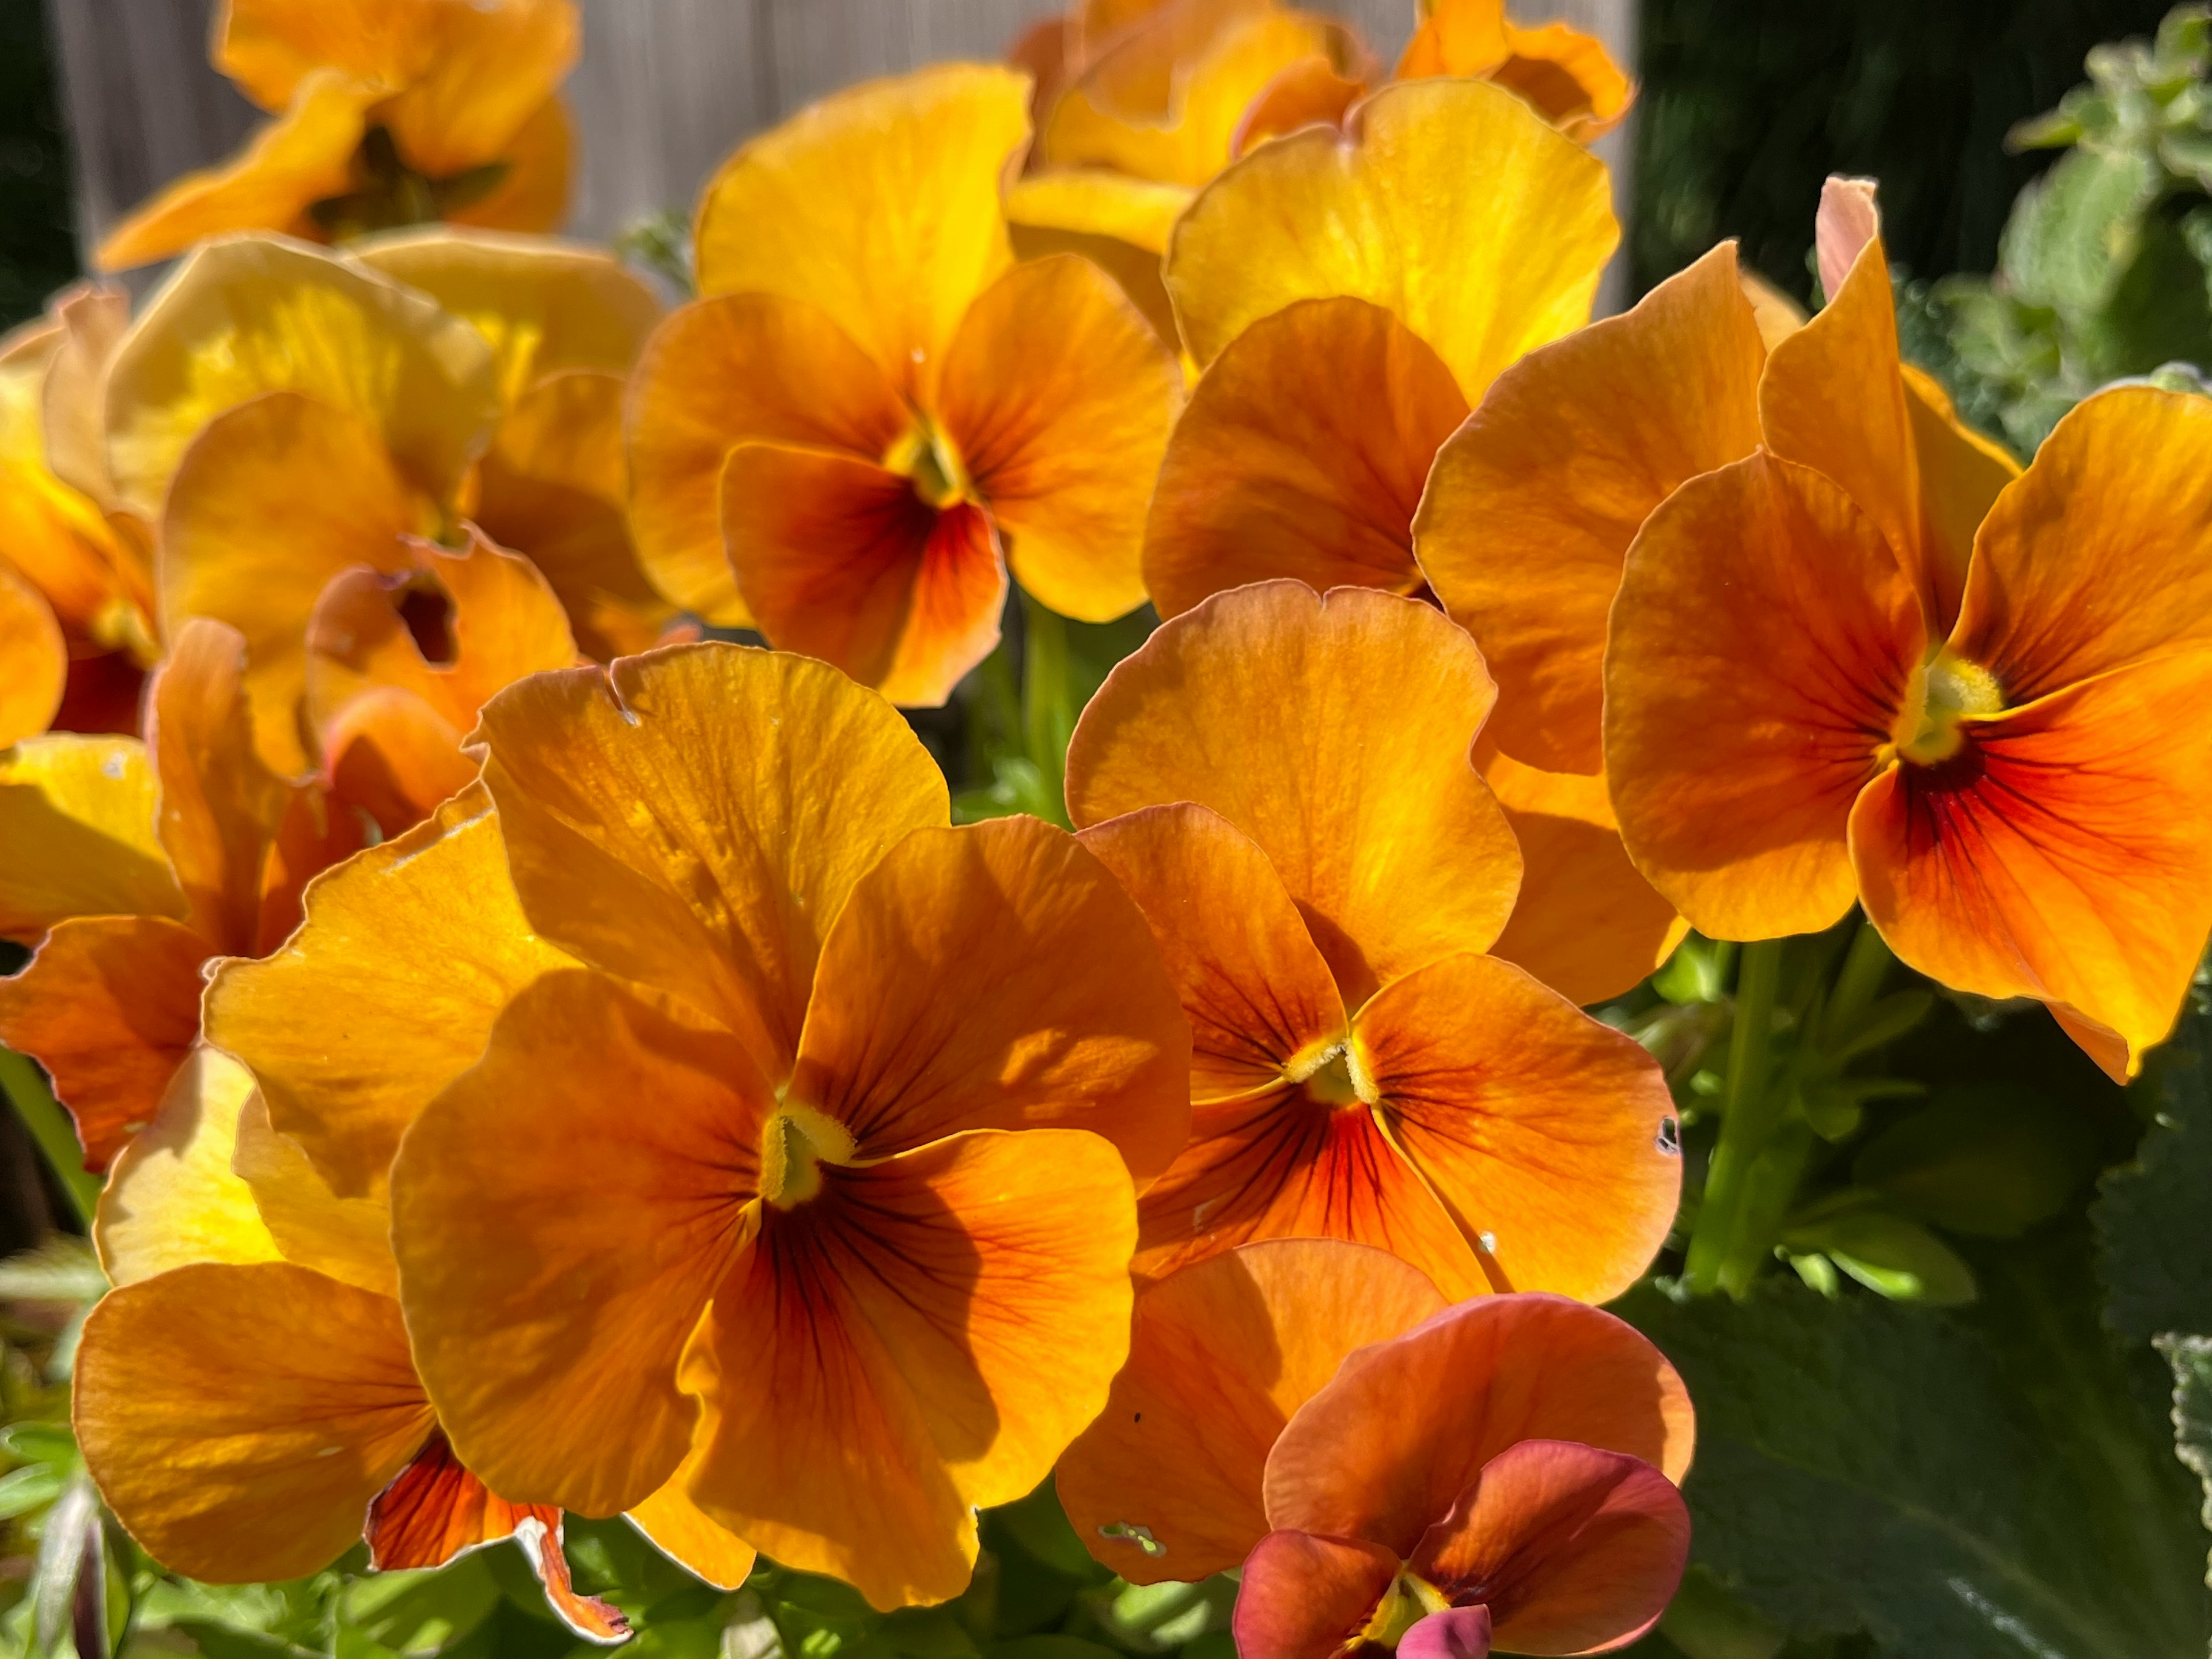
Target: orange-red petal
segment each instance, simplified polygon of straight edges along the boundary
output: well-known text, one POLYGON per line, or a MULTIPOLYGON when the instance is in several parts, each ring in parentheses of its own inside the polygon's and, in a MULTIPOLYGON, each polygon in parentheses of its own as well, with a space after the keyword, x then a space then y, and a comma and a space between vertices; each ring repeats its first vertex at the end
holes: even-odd
POLYGON ((1144 603, 1145 587, 1139 565, 1146 501, 1181 401, 1181 373, 1175 358, 1104 271, 1074 254, 1056 254, 1016 264, 979 295, 956 332, 943 363, 936 409, 943 427, 1006 544, 1007 562, 1025 590, 1061 615, 1091 623, 1112 620, 1144 603))
POLYGON ((1575 1441, 1641 1459, 1677 1481, 1690 1465, 1695 1418, 1681 1380, 1656 1347, 1615 1316, 1558 1296, 1524 1294, 1479 1298, 1452 1308, 1407 1334, 1369 1346, 1350 1355, 1332 1382, 1295 1413, 1269 1458, 1265 1486, 1271 1524, 1368 1540, 1408 1555, 1490 1461, 1515 1443, 1540 1438, 1575 1441))
POLYGON ((1016 816, 964 827, 914 830, 854 884, 823 942, 794 1071, 783 1097, 833 1115, 854 1135, 856 1158, 883 1158, 969 1129, 1049 1127, 1093 1131, 1115 1145, 1140 1184, 1164 1171, 1188 1139, 1189 1040, 1180 1007, 1143 915, 1104 865, 1067 834, 1034 818, 1016 816))
POLYGON ((412 1457, 434 1422, 411 1367, 398 1304, 287 1263, 189 1265, 108 1293, 88 1318, 76 1358, 74 1421, 79 1443, 104 1496, 131 1534, 165 1567, 208 1582, 241 1583, 295 1578, 320 1570, 359 1538, 369 1502, 412 1457))
POLYGON ((1844 836, 1853 799, 1880 770, 1927 642, 1919 594, 1879 526, 1823 475, 1762 453, 1686 483, 1654 515, 1629 551, 1606 659, 1606 761, 1623 840, 1642 873, 1702 932, 1719 939, 1763 939, 1821 929, 1842 917, 1857 893, 1844 836))
POLYGON ((497 805, 516 889, 532 926, 548 940, 612 973, 676 994, 738 1033, 775 1082, 789 1076, 823 937, 855 882, 913 828, 945 824, 950 811, 943 775, 891 706, 817 660, 719 643, 669 647, 612 666, 534 676, 496 696, 483 709, 484 781, 497 805))
POLYGON ((1232 1620, 1237 1649, 1243 1659, 1332 1659, 1363 1649, 1365 1630, 1397 1576, 1401 1563, 1395 1552, 1370 1542, 1285 1529, 1268 1533, 1254 1548, 1241 1578, 1232 1620))
POLYGON ((690 1443, 696 1405, 677 1389, 678 1358, 753 1224, 749 1208, 769 1095, 744 1048, 727 1034, 671 1018, 605 975, 571 969, 542 978, 508 1005, 479 1063, 425 1108, 408 1132, 392 1174, 393 1237, 416 1364, 459 1456, 493 1487, 521 1501, 610 1515, 647 1499, 678 1467, 690 1443))
POLYGON ((1533 352, 1501 374, 1477 410, 1437 453, 1413 533, 1421 570, 1449 613, 1474 636, 1500 689, 1493 734, 1504 752, 1532 766, 1589 775, 1601 767, 1602 673, 1607 619, 1629 545, 1652 510, 1686 479, 1746 457, 1760 443, 1757 394, 1765 351, 1739 286, 1734 245, 1723 244, 1647 295, 1634 308, 1533 352))
POLYGON ((749 614, 775 647, 821 658, 902 706, 937 707, 997 643, 1008 579, 995 530, 986 511, 964 500, 939 509, 922 501, 909 477, 855 455, 749 442, 731 452, 720 475, 721 522, 729 561, 749 614))
POLYGON ((1221 594, 1159 629, 1139 651, 1117 666, 1080 719, 1068 753, 1067 801, 1079 828, 1148 805, 1188 800, 1215 811, 1261 848, 1297 904, 1351 1006, 1385 981, 1448 953, 1486 948, 1501 932, 1518 885, 1521 862, 1498 806, 1469 762, 1471 744, 1496 696, 1471 639, 1431 605, 1369 590, 1339 588, 1324 599, 1300 582, 1273 581, 1221 594))
POLYGON ((1145 534, 1144 580, 1163 617, 1175 617, 1213 592, 1271 578, 1295 578, 1322 592, 1345 585, 1412 592, 1424 579, 1414 562, 1412 524, 1436 450, 1468 415, 1468 406, 1443 361, 1391 313, 1358 298, 1301 300, 1253 325, 1227 345, 1199 382, 1167 447, 1145 534))
POLYGON ((1322 1388, 1354 1348, 1403 1333, 1444 1308, 1443 1297, 1418 1268, 1381 1250, 1331 1239, 1278 1239, 1243 1246, 1182 1270, 1144 1289, 1136 1304, 1129 1356, 1100 1415, 1061 1458, 1054 1478, 1060 1499, 1087 1548, 1129 1582, 1193 1581, 1238 1565, 1267 1530, 1261 1490, 1267 1455, 1291 1413, 1322 1388))
POLYGON ((1145 915, 1192 1032, 1189 1092, 1194 1103, 1214 1103, 1279 1085, 1296 1060, 1345 1036, 1347 1020, 1341 997, 1291 898, 1258 846, 1219 816, 1203 806, 1180 803, 1139 809, 1083 831, 1081 842, 1108 867, 1145 915))

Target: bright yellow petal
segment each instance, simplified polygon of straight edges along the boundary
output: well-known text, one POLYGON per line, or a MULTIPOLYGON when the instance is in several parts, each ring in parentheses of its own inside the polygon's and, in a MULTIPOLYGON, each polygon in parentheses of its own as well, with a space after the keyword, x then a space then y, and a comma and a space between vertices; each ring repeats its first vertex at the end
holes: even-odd
POLYGON ((1006 539, 1006 557, 1014 576, 1032 595, 1061 615, 1091 623, 1113 620, 1145 602, 1139 559, 1146 502, 1181 401, 1181 374, 1174 358, 1102 271, 1078 256, 1061 255, 1026 262, 1010 270, 980 296, 958 330, 944 363, 937 412, 975 487, 1006 539))
POLYGON ((0 936, 30 940, 57 921, 73 916, 151 915, 181 919, 187 909, 155 830, 156 793, 153 768, 143 745, 132 738, 55 733, 28 738, 0 754, 0 842, 9 852, 0 862, 0 936))
POLYGON ((471 792, 424 823, 333 870, 307 887, 303 926, 283 948, 264 960, 229 962, 216 975, 204 1002, 209 1039, 252 1066, 261 1082, 274 1127, 298 1139, 336 1194, 350 1198, 380 1194, 402 1133, 430 1097, 476 1061, 501 1009, 537 976, 574 962, 531 933, 508 881, 498 825, 482 792, 471 792))
POLYGON ((67 649, 58 623, 42 594, 0 563, 0 663, 5 663, 5 684, 0 684, 0 750, 46 730, 60 705, 68 668, 67 649))
POLYGON ((126 1529, 164 1566, 207 1581, 233 1583, 289 1579, 317 1571, 360 1539, 370 1502, 413 1456, 435 1424, 411 1369, 398 1304, 289 1264, 196 1264, 110 1293, 88 1318, 77 1358, 74 1424, 89 1468, 126 1529))
POLYGON ((653 290, 610 252, 597 248, 541 238, 441 227, 404 231, 361 241, 348 251, 362 262, 432 297, 447 312, 470 321, 493 345, 502 400, 510 407, 541 378, 566 370, 587 368, 618 376, 627 374, 663 310, 653 290))
POLYGON ((228 164, 186 173, 173 181, 108 234, 94 256, 101 270, 124 270, 172 257, 206 238, 228 232, 252 231, 313 234, 308 210, 319 201, 343 195, 352 188, 352 163, 378 93, 375 88, 325 69, 308 76, 285 112, 256 132, 245 150, 228 164))
POLYGON ((1024 228, 1077 233, 1114 239, 1158 258, 1164 257, 1172 228, 1195 193, 1191 187, 1095 169, 1072 168, 1034 173, 1013 181, 1006 192, 1006 215, 1018 234, 1024 228))
POLYGON ((1221 594, 1159 629, 1140 651, 1117 667, 1080 719, 1069 753, 1066 793, 1074 823, 1085 827, 1142 807, 1183 800, 1210 807, 1261 846, 1304 914, 1351 1007, 1378 986, 1444 954, 1488 948, 1504 926, 1520 879, 1520 860, 1497 803, 1470 763, 1470 746, 1496 696, 1472 641, 1431 605, 1364 589, 1339 588, 1324 599, 1300 582, 1267 582, 1221 594))
POLYGON ((109 283, 84 283, 65 291, 49 302, 50 312, 59 325, 60 336, 45 367, 39 391, 45 459, 56 477, 102 507, 112 505, 112 491, 106 465, 105 425, 100 383, 107 361, 130 325, 129 293, 109 283))
POLYGON ((757 1559, 757 1550, 702 1511, 690 1496, 689 1486, 701 1455, 696 1449, 661 1488, 627 1512, 627 1519, 661 1552, 708 1583, 725 1589, 737 1589, 744 1583, 757 1559))
POLYGON ((725 550, 719 493, 724 462, 739 443, 768 441, 845 451, 872 459, 884 455, 908 427, 910 417, 886 374, 830 315, 810 302, 744 293, 681 307, 653 332, 633 377, 627 416, 633 531, 644 568, 664 595, 718 626, 750 624, 725 550))
POLYGON ((999 201, 1002 170, 1029 137, 1028 78, 1010 68, 947 64, 848 88, 823 99, 738 150, 708 184, 701 198, 695 235, 699 290, 703 296, 757 291, 818 306, 903 392, 927 389, 968 307, 1012 259, 999 201))
POLYGON ((945 823, 950 811, 943 775, 893 708, 819 661, 717 643, 674 647, 599 670, 538 675, 504 691, 483 709, 484 778, 499 810, 514 878, 526 911, 544 937, 607 970, 678 995, 742 1035, 770 1078, 788 1076, 822 940, 855 882, 913 828, 945 823))
POLYGON ((1139 1183, 1163 1171, 1188 1139, 1189 1036, 1144 917, 1105 866, 1064 832, 1027 817, 956 828, 916 830, 854 884, 823 945, 787 1098, 826 1112, 853 1133, 856 1158, 885 1157, 969 1129, 1050 1127, 1091 1130, 1115 1145, 1139 1183))
POLYGON ((255 1093, 254 1078, 234 1060, 204 1045, 180 1068, 157 1117, 118 1157, 101 1197, 93 1233, 103 1266, 112 1283, 129 1285, 191 1262, 252 1263, 280 1260, 282 1254, 255 1204, 252 1188, 232 1169, 240 1115, 255 1093))
POLYGON ((238 1114, 231 1169, 250 1190, 253 1203, 281 1258, 347 1284, 396 1299, 398 1293, 397 1271, 390 1247, 390 1209, 384 1197, 338 1199, 296 1140, 272 1128, 265 1100, 256 1090, 238 1114))
POLYGON ((1264 146, 1232 166, 1199 196, 1174 233, 1166 276, 1188 347, 1204 365, 1254 321, 1299 299, 1346 295, 1391 310, 1445 361, 1471 406, 1511 362, 1586 322, 1600 276, 1618 240, 1606 169, 1510 93, 1480 82, 1433 80, 1386 86, 1356 111, 1357 141, 1333 129, 1312 128, 1264 146))
POLYGON ((1645 519, 1684 480, 1747 456, 1761 442, 1757 390, 1765 353, 1737 282, 1735 246, 1726 243, 1656 288, 1626 315, 1605 319, 1530 354, 1500 376, 1480 408, 1438 451, 1413 531, 1420 568, 1450 614, 1474 635, 1501 690, 1494 731, 1498 746, 1519 760, 1552 770, 1595 773, 1601 762, 1601 664, 1607 617, 1628 548, 1645 519))
POLYGON ((188 443, 215 416, 263 392, 283 389, 306 393, 365 420, 411 485, 438 501, 449 501, 499 412, 494 354, 477 330, 427 298, 354 263, 278 237, 222 238, 197 249, 156 294, 118 347, 106 380, 110 461, 123 503, 147 518, 159 517, 166 486, 188 443))
POLYGON ((1268 1529, 1261 1492, 1267 1455, 1292 1414, 1328 1382, 1347 1355, 1366 1344, 1399 1335, 1446 1307, 1443 1295, 1417 1268, 1377 1249, 1331 1239, 1281 1240, 1248 1244, 1181 1271, 1145 1289, 1137 1300, 1129 1358, 1099 1419, 1070 1447, 1055 1472, 1058 1496, 1091 1553, 1133 1583, 1194 1580, 1237 1565, 1268 1529))
POLYGON ((445 3, 422 7, 431 45, 418 71, 379 112, 407 164, 432 178, 447 177, 500 159, 507 144, 546 102, 574 64, 580 50, 581 21, 573 0, 495 0, 494 3, 445 3))
POLYGON ((367 421, 305 394, 282 391, 263 395, 217 416, 187 448, 168 495, 161 563, 165 619, 173 632, 194 617, 211 617, 235 628, 246 639, 256 744, 270 764, 288 775, 305 771, 314 756, 302 706, 307 670, 306 633, 316 604, 330 579, 355 566, 398 573, 414 563, 403 538, 430 528, 428 506, 398 472, 367 421))

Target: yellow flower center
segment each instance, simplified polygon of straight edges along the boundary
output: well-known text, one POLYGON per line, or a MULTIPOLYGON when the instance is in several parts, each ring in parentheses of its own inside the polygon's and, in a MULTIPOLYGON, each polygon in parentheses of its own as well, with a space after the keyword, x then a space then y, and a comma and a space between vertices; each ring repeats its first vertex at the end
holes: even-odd
POLYGON ((1450 1602, 1437 1588, 1407 1568, 1402 1568, 1378 1604, 1362 1635, 1362 1640, 1394 1650, 1413 1625, 1430 1614, 1449 1609, 1450 1602))
POLYGON ((1304 1085, 1310 1098, 1333 1107, 1373 1106, 1379 1101, 1379 1090, 1349 1040, 1317 1047, 1296 1057, 1285 1070, 1289 1079, 1304 1085))
POLYGON ((1893 732, 1897 752, 1906 761, 1929 765, 1950 758, 1965 741, 1960 728, 1962 719, 2000 713, 2005 705, 2002 688, 1995 676, 1980 665, 1942 651, 1916 675, 1893 732))
POLYGON ((841 1164, 851 1162, 855 1149, 853 1135, 841 1122, 812 1108, 786 1102, 769 1116, 763 1129, 759 1189, 762 1198, 778 1209, 790 1209, 818 1195, 823 1185, 822 1164, 841 1164))
POLYGON ((917 495, 928 506, 941 510, 968 498, 971 484, 951 439, 927 416, 917 411, 913 426, 893 445, 884 459, 887 469, 909 476, 917 495))

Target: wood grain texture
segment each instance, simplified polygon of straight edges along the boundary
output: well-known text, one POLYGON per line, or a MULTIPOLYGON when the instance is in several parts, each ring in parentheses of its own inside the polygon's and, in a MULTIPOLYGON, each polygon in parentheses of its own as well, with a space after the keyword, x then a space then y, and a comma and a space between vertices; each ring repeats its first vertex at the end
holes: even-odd
MULTIPOLYGON (((834 88, 938 58, 999 57, 1020 29, 1056 0, 580 0, 586 21, 584 60, 566 87, 582 142, 570 229, 580 236, 605 240, 641 215, 665 207, 688 208, 718 162, 744 138, 834 88)), ((76 153, 78 234, 86 250, 126 210, 170 177, 228 155, 252 125, 257 113, 205 60, 214 0, 50 0, 76 153)), ((1524 7, 1523 21, 1555 15, 1601 35, 1622 61, 1635 60, 1635 0, 1552 0, 1524 7)), ((1319 0, 1354 22, 1385 64, 1394 61, 1412 27, 1416 0, 1319 0)), ((1623 129, 1596 147, 1613 168, 1617 205, 1626 217, 1630 130, 1623 129)), ((1607 291, 1609 309, 1624 294, 1625 266, 1618 260, 1607 291)))

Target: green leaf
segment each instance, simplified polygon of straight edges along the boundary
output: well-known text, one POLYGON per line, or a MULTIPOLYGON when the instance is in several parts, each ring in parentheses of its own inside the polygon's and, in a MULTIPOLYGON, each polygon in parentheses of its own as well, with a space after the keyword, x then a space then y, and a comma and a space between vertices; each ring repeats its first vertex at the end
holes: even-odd
POLYGON ((1857 1282, 1890 1299, 1938 1306, 1961 1305, 1976 1298, 1976 1283, 1972 1270, 1942 1242, 1915 1222, 1875 1209, 1851 1209, 1786 1231, 1781 1243, 1790 1252, 1820 1252, 1857 1282))
POLYGON ((0 1479, 0 1519, 11 1519, 52 1503, 67 1486, 71 1476, 67 1469, 50 1465, 34 1465, 17 1469, 0 1479))
POLYGON ((41 1244, 0 1261, 0 1299, 43 1301, 73 1304, 95 1301, 109 1286, 88 1241, 71 1235, 56 1235, 41 1244))
POLYGON ((1854 1183, 1881 1194, 1894 1209, 1956 1233, 1981 1237, 2014 1237, 2057 1212, 2094 1171, 2099 1151, 2095 1128, 2078 1106, 2006 1085, 1983 1084, 1946 1089, 1923 1110, 1898 1121, 1867 1143, 1853 1164, 1854 1183))
POLYGON ((2106 1292, 2105 1318, 2111 1328, 2139 1342, 2168 1332, 2212 1335, 2212 1016, 2197 1006, 2186 1014, 2174 1039, 2154 1054, 2146 1076, 2135 1088, 2155 1103, 2155 1118, 2132 1164, 2106 1176, 2091 1213, 2099 1246, 2099 1272, 2106 1292))
POLYGON ((2139 152, 2079 149, 2069 151, 2020 194, 2000 241, 2000 267, 2017 297, 2031 305, 2050 307, 2071 320, 2102 310, 2113 298, 2140 243, 2142 219, 2156 198, 2162 181, 2155 161, 2139 152))
MULTIPOLYGON (((2155 1345, 2166 1357, 2174 1375, 2172 1414, 2177 1457, 2198 1478, 2204 1498, 2199 1518, 2206 1531, 2212 1532, 2212 1338, 2175 1334, 2159 1337, 2155 1345)), ((2212 1555, 2208 1556, 2207 1583, 2212 1585, 2212 1555)))
POLYGON ((1115 1649, 1081 1638, 1056 1632, 1022 1636, 995 1643, 988 1650, 988 1659, 1121 1659, 1115 1649))
POLYGON ((1699 1448, 1686 1490, 1695 1522, 1693 1550, 1718 1584, 1792 1637, 1810 1639, 1865 1632, 1873 1653, 1899 1658, 2203 1659, 2211 1630, 2192 1483, 2175 1461, 2142 1376, 2096 1325, 2086 1236, 2069 1226, 1976 1257, 1983 1297, 1972 1309, 1939 1312, 1847 1292, 1832 1303, 1784 1276, 1767 1275, 1747 1300, 1680 1298, 1646 1286, 1614 1306, 1656 1340, 1681 1370, 1698 1409, 1699 1448))
POLYGON ((355 1579, 344 1587, 337 1603, 338 1632, 342 1642, 351 1633, 365 1638, 380 1649, 406 1656, 435 1654, 472 1631, 489 1615, 501 1594, 483 1553, 478 1550, 436 1570, 378 1573, 355 1579))

